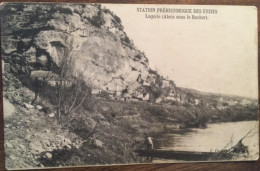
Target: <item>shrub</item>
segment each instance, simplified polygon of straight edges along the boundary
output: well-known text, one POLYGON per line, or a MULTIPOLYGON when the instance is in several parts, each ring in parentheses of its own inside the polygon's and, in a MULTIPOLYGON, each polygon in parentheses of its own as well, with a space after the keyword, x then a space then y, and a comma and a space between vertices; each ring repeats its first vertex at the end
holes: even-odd
POLYGON ((115 20, 118 24, 121 24, 121 20, 118 16, 114 15, 113 16, 115 20))
POLYGON ((128 36, 126 34, 126 36, 122 38, 122 41, 128 44, 132 43, 131 42, 128 36))
POLYGON ((101 97, 107 99, 109 98, 109 94, 105 91, 101 91, 101 93, 100 93, 96 96, 101 97))
POLYGON ((101 28, 101 27, 105 22, 104 17, 103 19, 103 15, 100 8, 99 11, 98 10, 97 15, 93 16, 90 20, 90 23, 95 26, 99 28, 101 28))

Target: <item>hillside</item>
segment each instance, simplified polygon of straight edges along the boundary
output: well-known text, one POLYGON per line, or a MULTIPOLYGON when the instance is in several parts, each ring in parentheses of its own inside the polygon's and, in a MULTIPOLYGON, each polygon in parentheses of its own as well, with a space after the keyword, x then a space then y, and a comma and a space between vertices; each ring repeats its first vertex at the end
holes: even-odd
POLYGON ((124 31, 120 18, 111 11, 97 4, 34 4, 6 3, 1 8, 2 26, 1 34, 2 42, 1 51, 3 71, 3 88, 5 139, 6 167, 12 168, 51 167, 83 165, 137 163, 150 162, 134 153, 135 149, 144 148, 144 140, 147 135, 151 136, 165 131, 169 128, 176 127, 183 129, 195 128, 206 128, 208 123, 241 121, 258 119, 258 102, 254 99, 200 92, 195 90, 182 88, 175 85, 174 80, 167 79, 149 67, 149 58, 142 51, 138 49, 124 31))

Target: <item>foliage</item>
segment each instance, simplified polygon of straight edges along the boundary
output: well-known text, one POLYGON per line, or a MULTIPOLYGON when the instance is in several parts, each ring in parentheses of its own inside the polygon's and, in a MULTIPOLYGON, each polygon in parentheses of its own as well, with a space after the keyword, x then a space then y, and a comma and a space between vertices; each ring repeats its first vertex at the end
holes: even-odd
POLYGON ((121 20, 118 16, 114 15, 114 18, 117 23, 121 24, 121 20))
POLYGON ((105 22, 102 12, 101 8, 102 7, 98 6, 98 10, 97 14, 90 19, 89 19, 91 24, 99 28, 101 28, 101 27, 105 22))
POLYGON ((140 59, 141 59, 141 55, 140 54, 136 54, 135 57, 135 58, 140 59))
POLYGON ((175 82, 172 80, 170 80, 169 83, 171 87, 176 87, 175 82))
POLYGON ((256 134, 257 133, 253 131, 256 129, 257 123, 253 128, 246 133, 235 145, 227 149, 227 147, 231 144, 232 146, 233 138, 232 136, 230 140, 226 145, 226 146, 215 154, 210 157, 209 160, 216 160, 233 159, 241 158, 246 158, 250 155, 249 154, 248 146, 246 146, 243 144, 243 140, 256 134))
POLYGON ((54 5, 51 7, 51 11, 49 12, 53 13, 58 12, 71 15, 73 14, 73 10, 70 8, 63 5, 54 5))
POLYGON ((111 15, 115 20, 115 21, 117 24, 121 24, 121 19, 110 10, 106 8, 104 8, 103 11, 105 13, 107 13, 111 15))
POLYGON ((121 40, 127 44, 130 44, 131 42, 128 36, 126 34, 121 40))

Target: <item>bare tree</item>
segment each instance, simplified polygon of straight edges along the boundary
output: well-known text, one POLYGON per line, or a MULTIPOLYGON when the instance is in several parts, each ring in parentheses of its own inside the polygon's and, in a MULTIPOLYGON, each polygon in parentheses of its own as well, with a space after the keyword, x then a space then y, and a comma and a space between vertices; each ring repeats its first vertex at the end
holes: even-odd
POLYGON ((68 38, 67 38, 65 42, 66 45, 61 48, 60 53, 61 57, 60 58, 61 60, 59 65, 60 71, 58 79, 58 84, 56 85, 57 99, 57 105, 56 103, 58 119, 60 120, 62 114, 65 115, 75 111, 80 108, 87 98, 90 93, 89 87, 87 86, 83 80, 83 75, 81 74, 76 75, 78 76, 73 75, 74 70, 75 68, 74 64, 75 60, 75 56, 76 52, 73 47, 73 41, 68 38))

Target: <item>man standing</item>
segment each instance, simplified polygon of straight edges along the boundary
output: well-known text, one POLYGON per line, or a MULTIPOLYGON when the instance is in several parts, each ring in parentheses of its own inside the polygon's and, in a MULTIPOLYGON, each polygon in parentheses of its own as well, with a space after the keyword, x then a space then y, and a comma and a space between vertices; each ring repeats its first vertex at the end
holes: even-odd
POLYGON ((146 139, 147 151, 153 150, 153 140, 154 138, 147 136, 146 139))

